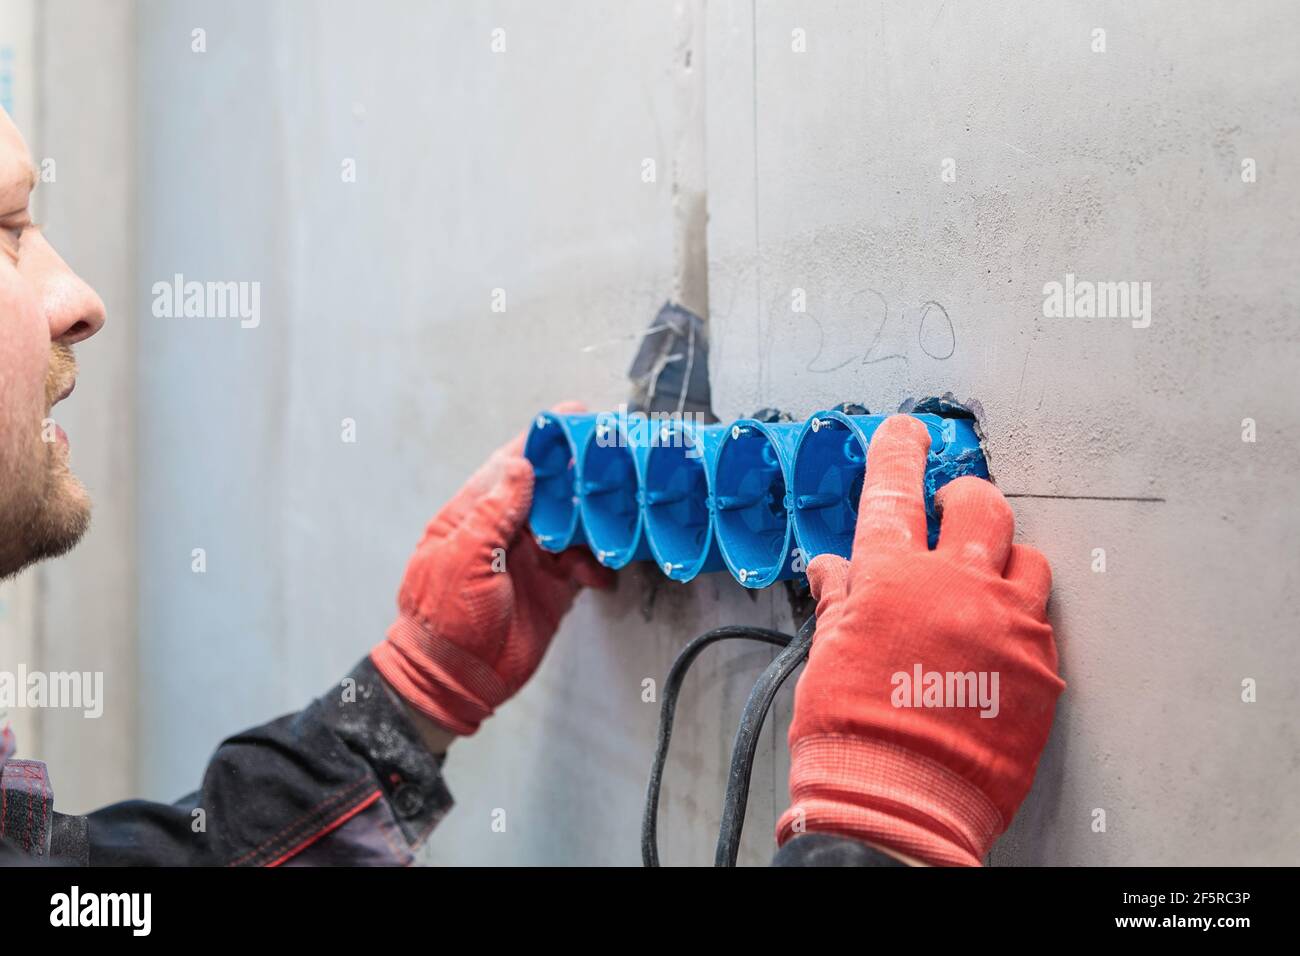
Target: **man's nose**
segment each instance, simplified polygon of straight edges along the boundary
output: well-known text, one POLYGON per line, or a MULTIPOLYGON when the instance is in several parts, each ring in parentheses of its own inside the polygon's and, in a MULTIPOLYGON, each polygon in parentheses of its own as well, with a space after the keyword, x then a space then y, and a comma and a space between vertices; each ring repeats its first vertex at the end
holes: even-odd
POLYGON ((59 280, 57 290, 47 298, 47 312, 51 329, 51 339, 61 344, 72 345, 97 333, 107 320, 104 303, 96 291, 76 274, 68 270, 67 275, 59 280))
POLYGON ((103 301, 93 288, 75 273, 43 237, 24 253, 26 272, 38 288, 43 308, 49 324, 51 341, 66 345, 73 345, 97 333, 107 320, 103 301))

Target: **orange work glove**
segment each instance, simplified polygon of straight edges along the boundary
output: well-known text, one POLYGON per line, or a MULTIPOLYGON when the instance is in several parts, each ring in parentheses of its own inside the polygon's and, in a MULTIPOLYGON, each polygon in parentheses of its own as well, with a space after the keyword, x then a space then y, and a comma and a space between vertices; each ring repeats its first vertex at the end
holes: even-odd
MULTIPOLYGON (((408 704, 454 734, 469 735, 500 705, 516 693, 536 670, 561 620, 582 586, 613 588, 614 572, 599 565, 586 549, 572 548, 558 555, 544 552, 524 528, 530 511, 534 480, 532 466, 523 456, 524 432, 492 455, 429 524, 407 568, 398 595, 399 616, 370 656, 377 669, 408 704)), ((578 403, 565 403, 554 410, 565 414, 584 411, 578 403)))
POLYGON ((779 845, 802 832, 828 832, 854 838, 926 863, 980 865, 995 838, 1005 830, 1030 788, 1064 682, 1057 676, 1057 654, 1046 612, 1052 572, 1039 551, 1013 543, 1014 517, 1004 497, 989 481, 961 476, 938 491, 941 526, 936 550, 928 550, 922 482, 930 440, 924 425, 908 416, 894 416, 884 421, 871 440, 851 562, 834 555, 819 555, 807 568, 819 620, 806 669, 798 682, 790 731, 792 804, 777 824, 779 845))

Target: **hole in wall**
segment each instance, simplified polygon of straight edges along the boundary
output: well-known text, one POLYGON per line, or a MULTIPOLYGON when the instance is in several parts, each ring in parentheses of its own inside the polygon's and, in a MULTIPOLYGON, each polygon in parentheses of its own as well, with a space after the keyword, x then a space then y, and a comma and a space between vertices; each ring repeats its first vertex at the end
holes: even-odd
POLYGON ((941 396, 926 396, 919 399, 907 399, 899 407, 898 412, 908 414, 934 414, 943 417, 971 420, 988 470, 990 482, 997 484, 992 457, 986 440, 985 413, 981 403, 973 397, 961 402, 950 392, 946 392, 941 396))

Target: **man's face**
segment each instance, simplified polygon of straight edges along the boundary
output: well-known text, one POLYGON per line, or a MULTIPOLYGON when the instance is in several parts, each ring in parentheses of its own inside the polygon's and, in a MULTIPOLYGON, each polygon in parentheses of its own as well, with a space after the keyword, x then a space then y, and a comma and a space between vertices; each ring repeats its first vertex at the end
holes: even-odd
POLYGON ((36 179, 25 141, 6 113, 0 109, 0 577, 8 576, 37 560, 66 552, 77 542, 89 524, 90 501, 83 487, 70 470, 68 438, 52 419, 52 407, 70 393, 77 373, 70 346, 96 333, 104 323, 104 306, 97 294, 64 263, 30 219, 29 198, 36 179))

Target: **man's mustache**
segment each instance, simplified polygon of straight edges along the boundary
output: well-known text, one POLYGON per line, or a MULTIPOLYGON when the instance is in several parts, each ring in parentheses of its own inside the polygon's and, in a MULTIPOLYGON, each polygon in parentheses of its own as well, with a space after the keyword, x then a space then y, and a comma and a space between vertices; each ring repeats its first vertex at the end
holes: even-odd
POLYGON ((46 383, 47 408, 51 408, 57 400, 66 393, 76 379, 77 371, 76 363, 71 347, 64 344, 52 344, 46 383))

